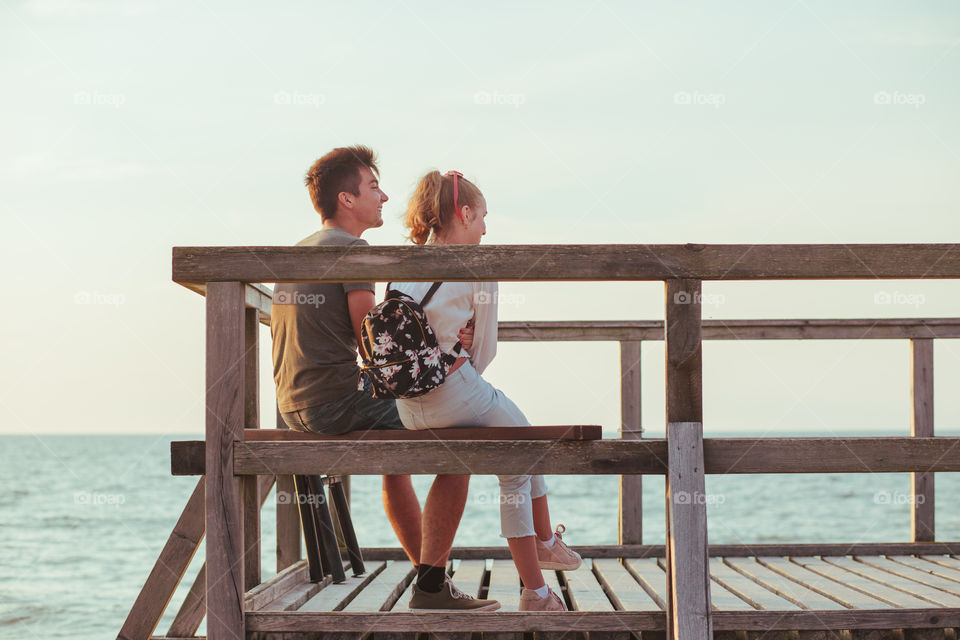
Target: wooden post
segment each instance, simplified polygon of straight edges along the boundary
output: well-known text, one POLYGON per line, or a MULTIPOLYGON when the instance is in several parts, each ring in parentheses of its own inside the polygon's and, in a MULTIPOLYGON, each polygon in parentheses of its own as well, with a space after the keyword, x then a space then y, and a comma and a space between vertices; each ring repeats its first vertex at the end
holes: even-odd
MULTIPOLYGON (((641 412, 641 341, 620 341, 621 415, 620 438, 626 440, 642 439, 641 412)), ((642 475, 620 475, 619 498, 620 502, 618 544, 642 544, 642 475)))
MULTIPOLYGON (((277 525, 276 529, 277 543, 277 574, 301 559, 301 535, 297 494, 292 475, 277 475, 276 509, 277 525)), ((276 424, 278 429, 288 429, 278 408, 276 414, 276 424)))
POLYGON ((241 480, 233 471, 233 441, 243 439, 245 411, 245 339, 244 284, 240 282, 208 282, 206 286, 206 491, 207 637, 211 640, 234 640, 245 637, 243 602, 245 582, 244 578, 243 515, 241 501, 241 480))
MULTIPOLYGON (((911 339, 912 410, 911 435, 917 437, 934 437, 933 339, 911 339)), ((917 542, 931 542, 935 540, 935 511, 934 472, 913 472, 911 476, 911 491, 913 498, 911 517, 912 541, 917 542)))
MULTIPOLYGON (((259 482, 268 478, 256 476, 246 476, 241 479, 242 485, 244 548, 245 579, 244 592, 249 590, 261 583, 260 512, 259 482)), ((259 309, 247 307, 244 311, 244 336, 245 340, 243 385, 244 391, 244 423, 247 428, 260 428, 259 402, 259 309)))
POLYGON ((667 280, 666 285, 665 345, 666 359, 666 415, 669 470, 666 479, 666 549, 668 605, 667 610, 667 640, 713 640, 712 628, 702 430, 701 282, 697 280, 667 280))

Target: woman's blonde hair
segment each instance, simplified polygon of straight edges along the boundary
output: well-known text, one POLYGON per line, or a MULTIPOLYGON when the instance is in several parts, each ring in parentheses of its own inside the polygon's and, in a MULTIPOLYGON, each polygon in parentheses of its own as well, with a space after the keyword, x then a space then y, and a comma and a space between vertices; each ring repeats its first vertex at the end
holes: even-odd
POLYGON ((403 218, 403 224, 409 231, 409 237, 412 242, 419 245, 426 244, 431 237, 436 235, 455 221, 457 207, 461 208, 466 205, 476 209, 483 195, 472 182, 453 172, 442 174, 437 171, 431 171, 420 180, 410 200, 403 218), (455 206, 453 195, 453 179, 457 179, 457 202, 455 206))

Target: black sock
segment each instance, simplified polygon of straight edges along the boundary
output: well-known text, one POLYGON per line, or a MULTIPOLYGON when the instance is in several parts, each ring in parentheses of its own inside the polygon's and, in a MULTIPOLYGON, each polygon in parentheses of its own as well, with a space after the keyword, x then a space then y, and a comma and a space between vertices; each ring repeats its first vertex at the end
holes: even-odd
POLYGON ((422 563, 418 567, 418 575, 416 584, 419 590, 431 593, 438 593, 441 589, 446 578, 445 567, 441 566, 433 566, 422 563))

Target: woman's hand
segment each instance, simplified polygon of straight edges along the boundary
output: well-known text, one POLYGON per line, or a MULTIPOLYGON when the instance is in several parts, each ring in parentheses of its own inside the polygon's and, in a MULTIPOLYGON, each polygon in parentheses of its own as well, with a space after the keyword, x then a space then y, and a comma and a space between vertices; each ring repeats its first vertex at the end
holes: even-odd
POLYGON ((469 352, 472 348, 473 344, 474 330, 473 320, 470 320, 465 327, 458 332, 458 338, 460 341, 463 349, 469 352))

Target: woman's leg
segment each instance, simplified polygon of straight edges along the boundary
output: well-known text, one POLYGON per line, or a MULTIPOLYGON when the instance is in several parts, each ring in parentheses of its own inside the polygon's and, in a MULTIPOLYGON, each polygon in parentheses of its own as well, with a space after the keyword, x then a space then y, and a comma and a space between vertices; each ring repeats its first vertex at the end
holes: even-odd
POLYGON ((545 494, 538 497, 532 498, 533 516, 534 525, 537 537, 542 541, 548 541, 553 537, 554 533, 550 519, 547 497, 545 494))
POLYGON ((528 536, 507 538, 508 545, 516 568, 525 588, 532 589, 538 589, 546 584, 539 566, 534 534, 528 536))

